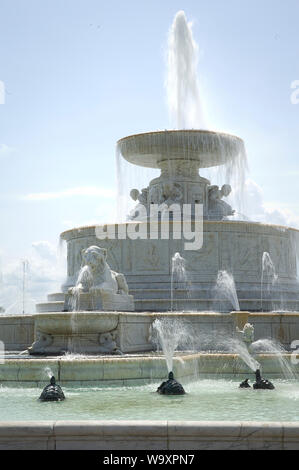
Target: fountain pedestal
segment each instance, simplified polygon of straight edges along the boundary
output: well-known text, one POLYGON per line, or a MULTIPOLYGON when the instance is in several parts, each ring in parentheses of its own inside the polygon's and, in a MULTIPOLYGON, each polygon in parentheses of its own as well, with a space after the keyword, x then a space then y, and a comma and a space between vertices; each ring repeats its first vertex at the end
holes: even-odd
POLYGON ((91 354, 113 354, 149 351, 153 348, 149 338, 150 334, 150 327, 152 319, 150 315, 120 312, 90 312, 83 311, 79 312, 71 312, 36 314, 34 317, 34 342, 28 349, 29 355, 62 355, 66 353, 91 354))

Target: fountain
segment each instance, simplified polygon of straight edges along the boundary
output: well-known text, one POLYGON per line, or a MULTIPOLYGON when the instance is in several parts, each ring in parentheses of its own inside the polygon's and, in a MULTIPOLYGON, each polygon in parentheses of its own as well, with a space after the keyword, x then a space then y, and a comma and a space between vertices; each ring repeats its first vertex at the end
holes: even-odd
POLYGON ((225 271, 226 270, 222 270, 218 272, 216 283, 215 291, 217 296, 221 297, 222 296, 228 300, 231 304, 235 311, 239 311, 240 309, 239 303, 233 276, 225 271))
MULTIPOLYGON (((47 301, 36 305, 37 313, 24 316, 0 317, 0 326, 4 326, 1 339, 8 345, 8 352, 28 350, 29 356, 9 357, 0 368, 1 382, 40 384, 41 371, 51 371, 51 381, 42 394, 41 399, 53 396, 65 398, 55 381, 55 375, 63 386, 85 386, 119 385, 122 395, 124 385, 146 385, 152 382, 158 383, 169 375, 157 390, 160 395, 185 394, 185 389, 174 377, 187 384, 192 380, 216 374, 219 381, 208 389, 202 410, 204 416, 210 408, 210 393, 218 393, 218 386, 226 391, 227 382, 222 383, 223 376, 235 377, 253 372, 257 376, 253 389, 274 388, 271 382, 261 377, 260 372, 282 375, 281 367, 291 370, 289 348, 292 341, 297 339, 299 300, 295 238, 299 233, 295 229, 237 219, 237 213, 225 199, 234 188, 234 180, 242 186, 246 167, 246 154, 243 140, 235 135, 203 129, 202 114, 198 111, 199 89, 196 77, 196 46, 184 15, 181 11, 175 19, 170 38, 168 93, 171 111, 175 116, 180 129, 135 134, 120 139, 117 144, 118 167, 122 161, 143 168, 157 169, 161 174, 148 182, 147 186, 139 189, 130 187, 126 195, 137 204, 119 223, 77 227, 63 232, 59 238, 67 244, 67 277, 60 291, 49 294, 47 301), (295 313, 287 314, 272 313, 272 299, 262 295, 267 273, 275 264, 275 289, 284 296, 286 307, 295 313), (218 186, 202 175, 209 168, 220 168, 225 176, 222 185, 218 186), (277 341, 283 349, 275 348, 271 342, 266 349, 258 349, 266 341, 277 341), (215 278, 220 297, 215 310, 215 278), (164 355, 155 350, 158 340, 164 355), (182 62, 188 76, 182 75, 182 62)), ((123 200, 125 183, 119 179, 119 192, 123 200)), ((250 388, 247 378, 241 383, 240 388, 250 388)), ((149 397, 152 410, 158 405, 149 397)))
MULTIPOLYGON (((243 184, 247 163, 244 142, 238 137, 226 133, 186 127, 204 127, 202 117, 200 102, 199 86, 196 74, 197 48, 183 11, 176 15, 169 37, 168 90, 169 107, 173 119, 181 129, 150 132, 124 137, 117 142, 118 167, 121 161, 137 167, 159 169, 161 174, 141 189, 130 188, 127 193, 137 204, 128 216, 126 222, 75 228, 62 232, 60 239, 67 244, 67 277, 60 292, 49 294, 48 301, 36 305, 37 313, 32 318, 34 325, 34 338, 28 349, 30 355, 42 356, 68 354, 116 354, 141 353, 153 350, 149 330, 157 318, 161 321, 170 314, 172 323, 184 311, 185 318, 199 335, 202 330, 225 331, 228 336, 237 330, 250 345, 250 323, 260 339, 268 336, 259 332, 262 317, 253 316, 261 310, 271 311, 272 299, 262 295, 265 282, 275 278, 275 288, 283 295, 290 310, 299 310, 299 291, 297 279, 295 230, 246 221, 238 221, 234 210, 225 200, 232 190, 233 181, 243 184), (220 187, 198 173, 210 168, 222 168, 226 179, 220 187), (278 270, 277 274, 272 270, 275 264, 278 270), (215 302, 215 277, 217 298, 215 302)), ((289 335, 282 320, 279 329, 275 329, 276 339, 286 345, 289 335)), ((119 171, 119 194, 126 187, 119 171)), ((274 332, 269 316, 262 325, 274 332)))
MULTIPOLYGON (((174 299, 174 294, 177 294, 179 290, 184 292, 186 297, 190 297, 190 292, 188 278, 186 271, 185 264, 185 259, 180 256, 180 253, 176 253, 172 258, 171 277, 171 311, 175 310, 174 309, 174 300, 176 300, 176 304, 178 299, 174 299)), ((181 303, 183 303, 184 299, 181 299, 181 303)))
POLYGON ((276 273, 275 267, 270 255, 268 252, 264 252, 262 256, 262 264, 261 287, 261 310, 263 311, 264 290, 265 284, 266 286, 266 291, 268 295, 268 300, 272 293, 274 287, 278 280, 278 276, 276 273))

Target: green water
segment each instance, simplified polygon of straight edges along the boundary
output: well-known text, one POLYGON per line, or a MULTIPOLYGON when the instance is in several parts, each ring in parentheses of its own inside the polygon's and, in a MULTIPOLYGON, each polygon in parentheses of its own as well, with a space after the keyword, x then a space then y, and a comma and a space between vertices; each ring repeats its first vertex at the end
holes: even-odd
POLYGON ((63 387, 66 398, 64 402, 44 403, 38 401, 41 390, 34 388, 23 388, 0 387, 0 421, 43 420, 196 420, 211 421, 215 420, 242 421, 299 421, 299 382, 279 379, 272 379, 276 387, 274 391, 246 389, 238 389, 240 380, 234 378, 233 380, 221 379, 214 380, 210 379, 202 380, 185 385, 186 395, 182 396, 161 396, 155 392, 157 384, 134 387, 73 388, 69 387, 63 387))

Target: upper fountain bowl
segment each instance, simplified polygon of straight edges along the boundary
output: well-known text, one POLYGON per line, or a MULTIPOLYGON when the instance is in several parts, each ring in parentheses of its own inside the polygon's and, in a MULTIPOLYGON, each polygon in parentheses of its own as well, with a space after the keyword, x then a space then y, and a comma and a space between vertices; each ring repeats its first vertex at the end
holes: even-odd
POLYGON ((118 147, 123 157, 129 162, 140 166, 152 168, 160 168, 161 162, 169 160, 177 160, 186 159, 190 161, 194 161, 198 163, 198 168, 206 168, 221 165, 234 160, 238 157, 245 154, 244 144, 243 140, 235 136, 229 134, 209 131, 205 130, 167 130, 161 131, 145 133, 133 135, 123 138, 118 141, 118 147))

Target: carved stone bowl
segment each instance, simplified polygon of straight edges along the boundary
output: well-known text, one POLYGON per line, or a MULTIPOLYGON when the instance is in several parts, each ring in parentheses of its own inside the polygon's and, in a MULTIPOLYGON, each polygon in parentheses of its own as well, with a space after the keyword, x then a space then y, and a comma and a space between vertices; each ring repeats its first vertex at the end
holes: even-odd
POLYGON ((167 130, 133 135, 123 138, 118 141, 118 147, 121 154, 128 162, 141 166, 153 168, 161 168, 161 162, 172 160, 185 159, 187 163, 189 161, 197 162, 199 168, 206 168, 220 165, 232 160, 241 155, 245 155, 244 142, 238 137, 224 133, 201 130, 167 130))

